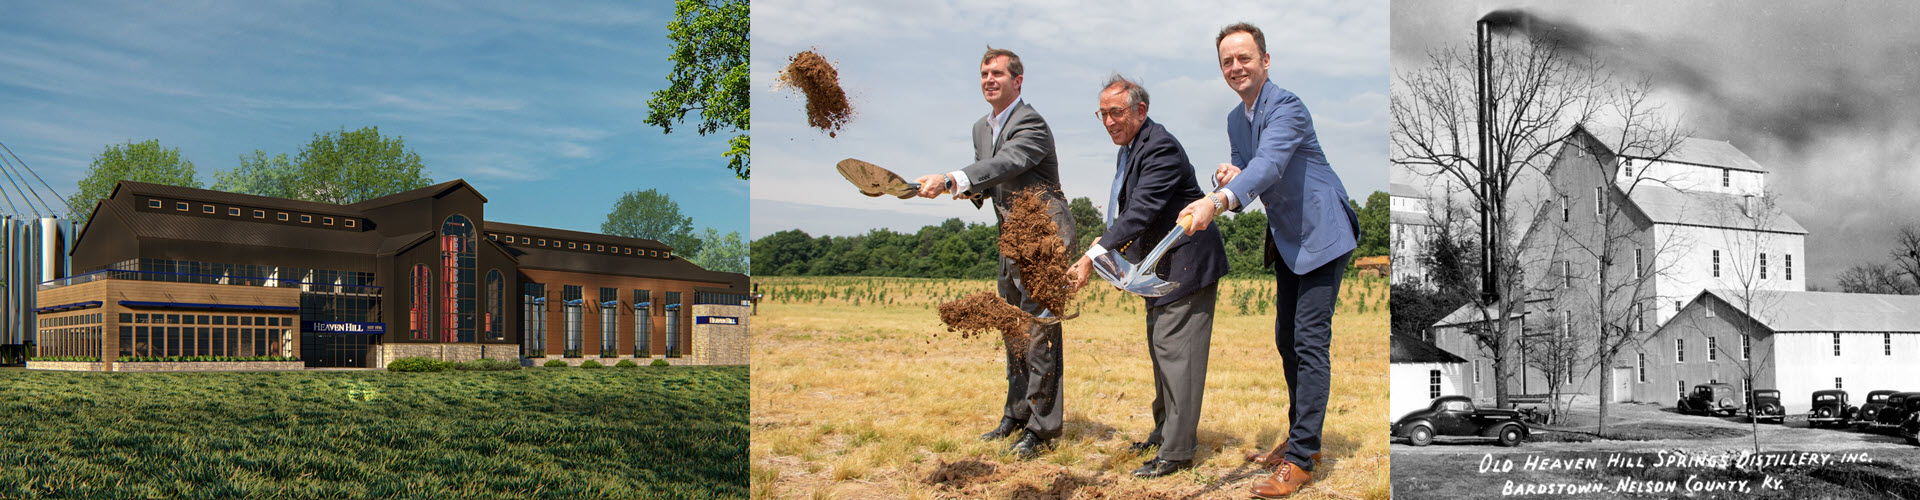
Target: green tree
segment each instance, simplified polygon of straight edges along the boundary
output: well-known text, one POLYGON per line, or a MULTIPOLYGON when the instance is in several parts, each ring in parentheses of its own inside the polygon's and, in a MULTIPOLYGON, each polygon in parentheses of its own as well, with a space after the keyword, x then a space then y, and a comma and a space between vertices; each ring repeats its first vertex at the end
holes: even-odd
POLYGON ((645 123, 661 127, 664 133, 671 133, 673 124, 684 121, 688 112, 699 111, 696 130, 701 136, 725 129, 739 132, 729 142, 730 148, 723 156, 729 158, 729 166, 740 180, 750 179, 750 84, 748 58, 750 54, 749 3, 745 0, 677 0, 675 19, 666 25, 675 48, 669 59, 676 65, 668 75, 669 87, 654 92, 649 104, 650 111, 645 123))
POLYGON ((803 275, 814 256, 813 238, 803 231, 795 229, 775 233, 752 242, 751 253, 752 274, 756 276, 792 276, 803 275))
POLYGON ((706 270, 726 272, 743 273, 750 273, 750 250, 738 232, 730 232, 723 236, 715 229, 710 227, 705 229, 704 237, 699 252, 689 259, 706 270))
POLYGON ((195 167, 191 161, 182 156, 178 148, 165 148, 156 140, 151 139, 140 143, 110 144, 94 159, 86 176, 78 182, 78 192, 68 200, 70 211, 69 217, 78 225, 84 226, 95 205, 111 193, 118 181, 124 180, 196 188, 202 187, 195 179, 195 167))
POLYGON ((681 214, 679 206, 669 196, 654 189, 648 189, 643 191, 630 192, 622 196, 610 212, 600 229, 602 233, 611 235, 655 240, 671 246, 680 256, 698 256, 703 242, 693 235, 692 219, 681 214))
POLYGON ((1387 255, 1391 250, 1390 241, 1390 196, 1384 191, 1374 191, 1368 198, 1364 207, 1358 206, 1357 202, 1353 202, 1362 234, 1362 237, 1354 254, 1357 257, 1387 255))
POLYGON ((406 147, 402 137, 383 138, 376 127, 371 126, 352 131, 341 128, 338 134, 331 132, 319 134, 298 153, 293 172, 290 190, 296 199, 335 204, 349 204, 432 185, 432 180, 425 176, 419 155, 406 147))
POLYGON ((215 190, 280 198, 297 198, 294 183, 295 167, 290 158, 285 154, 268 157, 264 151, 256 149, 251 156, 239 156, 240 165, 232 170, 214 172, 215 182, 210 188, 215 190))
POLYGON ((1090 246, 1093 239, 1101 236, 1106 229, 1102 213, 1094 208, 1089 197, 1080 197, 1070 200, 1069 212, 1076 226, 1076 241, 1074 246, 1068 249, 1070 260, 1077 259, 1072 253, 1083 253, 1090 246))

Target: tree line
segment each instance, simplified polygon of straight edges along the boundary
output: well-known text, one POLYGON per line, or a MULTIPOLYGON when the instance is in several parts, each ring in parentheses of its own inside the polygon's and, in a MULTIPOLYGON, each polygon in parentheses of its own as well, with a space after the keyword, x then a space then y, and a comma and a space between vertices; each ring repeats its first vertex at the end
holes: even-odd
MULTIPOLYGON (((992 278, 998 273, 998 224, 966 223, 954 217, 936 225, 927 225, 912 233, 902 233, 887 229, 874 229, 863 235, 814 237, 798 229, 782 231, 752 241, 751 273, 757 276, 875 276, 929 278, 992 278)), ((1263 210, 1223 215, 1214 221, 1221 229, 1233 278, 1270 276, 1271 271, 1263 268, 1266 220, 1263 210)), ((1352 200, 1364 235, 1354 257, 1385 255, 1389 250, 1389 195, 1378 190, 1368 196, 1365 207, 1352 200)), ((1079 197, 1070 201, 1070 213, 1076 225, 1077 240, 1071 252, 1082 251, 1105 230, 1102 211, 1096 209, 1088 197, 1079 197)))
MULTIPOLYGON (((342 129, 315 134, 313 139, 293 154, 271 154, 261 149, 239 157, 236 168, 213 172, 214 184, 207 189, 271 197, 345 205, 433 185, 420 156, 405 144, 403 136, 384 137, 376 126, 352 130, 342 129)), ((628 192, 610 209, 600 231, 609 235, 657 240, 674 248, 677 253, 709 270, 747 273, 747 245, 737 231, 723 235, 711 227, 695 233, 691 218, 681 215, 678 205, 667 194, 649 189, 628 192)), ((123 180, 203 189, 193 162, 176 149, 163 146, 158 140, 130 141, 123 144, 109 144, 94 158, 75 195, 67 199, 70 218, 83 227, 97 202, 109 195, 117 182, 123 180)))

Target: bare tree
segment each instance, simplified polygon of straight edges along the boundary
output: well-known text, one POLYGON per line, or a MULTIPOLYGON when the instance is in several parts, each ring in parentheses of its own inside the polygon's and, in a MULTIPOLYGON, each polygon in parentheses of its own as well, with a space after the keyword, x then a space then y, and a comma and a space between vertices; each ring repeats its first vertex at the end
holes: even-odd
POLYGON ((1854 293, 1920 295, 1920 227, 1907 226, 1900 229, 1896 237, 1896 246, 1890 253, 1892 263, 1860 263, 1849 268, 1838 276, 1838 286, 1843 292, 1854 293))
POLYGON ((1467 329, 1492 360, 1497 406, 1509 407, 1509 377, 1521 336, 1515 323, 1530 291, 1522 276, 1527 268, 1539 269, 1541 262, 1525 262, 1518 235, 1533 230, 1511 214, 1533 212, 1515 188, 1524 177, 1537 175, 1555 158, 1573 125, 1591 122, 1607 111, 1623 111, 1619 101, 1624 97, 1636 105, 1645 104, 1646 85, 1619 85, 1599 61, 1560 48, 1557 41, 1495 37, 1490 44, 1491 73, 1487 86, 1491 109, 1484 124, 1478 117, 1475 51, 1462 45, 1430 51, 1426 64, 1398 73, 1390 105, 1392 162, 1417 174, 1442 177, 1460 186, 1478 186, 1468 192, 1478 214, 1485 213, 1493 243, 1485 245, 1497 264, 1491 276, 1497 297, 1490 303, 1476 298, 1475 305, 1487 327, 1467 329), (1486 127, 1489 142, 1483 156, 1477 140, 1479 127, 1486 127))
MULTIPOLYGON (((1762 349, 1756 357, 1749 346, 1761 333, 1760 328, 1772 318, 1772 309, 1779 306, 1779 295, 1770 292, 1779 290, 1784 279, 1780 271, 1785 261, 1767 259, 1770 252, 1774 259, 1779 259, 1782 253, 1769 251, 1777 246, 1773 244, 1781 236, 1773 231, 1785 216, 1772 193, 1728 202, 1731 206, 1709 207, 1721 221, 1718 225, 1726 243, 1727 258, 1724 263, 1734 286, 1724 290, 1731 305, 1745 312, 1748 320, 1730 321, 1741 340, 1721 342, 1717 338, 1705 340, 1707 345, 1734 361, 1743 381, 1744 398, 1750 410, 1753 375, 1771 363, 1772 349, 1762 349)), ((1750 419, 1754 451, 1760 452, 1757 419, 1750 419)), ((1712 335, 1703 328, 1692 329, 1703 338, 1712 335)))

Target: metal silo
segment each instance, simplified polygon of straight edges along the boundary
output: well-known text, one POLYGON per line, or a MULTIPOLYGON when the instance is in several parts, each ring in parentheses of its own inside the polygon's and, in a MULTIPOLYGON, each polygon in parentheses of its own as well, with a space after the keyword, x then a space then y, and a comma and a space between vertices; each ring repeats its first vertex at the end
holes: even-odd
POLYGON ((5 321, 0 324, 0 344, 17 345, 35 341, 36 316, 33 311, 36 306, 36 292, 40 283, 69 276, 71 269, 67 253, 72 243, 73 234, 71 221, 51 217, 28 220, 7 217, 0 224, 0 231, 4 231, 4 268, 0 270, 5 279, 4 296, 0 298, 0 313, 4 313, 5 321))

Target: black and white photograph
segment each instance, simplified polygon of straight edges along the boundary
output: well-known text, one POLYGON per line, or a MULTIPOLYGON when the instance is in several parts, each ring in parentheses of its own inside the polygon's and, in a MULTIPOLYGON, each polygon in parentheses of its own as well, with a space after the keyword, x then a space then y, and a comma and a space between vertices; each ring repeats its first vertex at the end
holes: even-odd
POLYGON ((1687 2, 1402 2, 1392 4, 1390 127, 1392 260, 1391 443, 1394 498, 1528 497, 1543 498, 1911 498, 1920 494, 1920 391, 1920 349, 1920 103, 1917 6, 1909 3, 1687 2))

